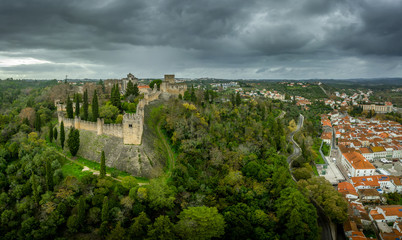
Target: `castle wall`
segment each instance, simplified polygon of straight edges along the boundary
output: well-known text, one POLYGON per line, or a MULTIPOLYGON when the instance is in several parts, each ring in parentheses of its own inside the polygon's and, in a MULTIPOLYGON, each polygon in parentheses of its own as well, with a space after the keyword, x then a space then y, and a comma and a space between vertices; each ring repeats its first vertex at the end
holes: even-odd
POLYGON ((103 134, 104 134, 121 138, 123 138, 123 131, 122 124, 104 124, 103 127, 103 134))
POLYGON ((79 119, 79 129, 81 129, 91 131, 97 132, 97 124, 96 122, 92 122, 79 119))
POLYGON ((144 108, 148 103, 153 101, 159 98, 161 92, 154 90, 153 92, 144 95, 144 99, 140 100, 137 106, 136 113, 134 114, 124 114, 122 124, 104 124, 104 120, 98 118, 97 122, 84 121, 77 117, 73 119, 65 118, 63 111, 66 107, 62 104, 57 104, 58 116, 58 121, 60 124, 62 120, 66 128, 74 127, 77 129, 90 131, 95 132, 99 135, 103 134, 120 138, 123 138, 123 144, 141 144, 142 136, 143 132, 144 118, 144 108))

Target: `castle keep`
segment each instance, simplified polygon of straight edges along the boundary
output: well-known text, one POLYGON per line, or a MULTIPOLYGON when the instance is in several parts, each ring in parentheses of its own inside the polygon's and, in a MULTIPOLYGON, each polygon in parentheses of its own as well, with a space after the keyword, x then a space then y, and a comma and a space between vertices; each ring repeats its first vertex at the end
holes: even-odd
POLYGON ((175 83, 174 75, 165 75, 165 81, 161 85, 161 91, 157 91, 155 87, 154 91, 144 93, 144 98, 140 100, 137 106, 136 113, 134 114, 124 113, 122 124, 105 124, 103 119, 98 118, 97 122, 93 122, 82 120, 78 117, 71 119, 64 117, 65 105, 56 101, 56 105, 58 113, 58 122, 60 123, 63 121, 65 127, 69 128, 73 127, 77 129, 95 132, 99 135, 103 134, 120 138, 122 138, 124 144, 141 144, 144 121, 144 107, 149 103, 155 100, 157 100, 162 92, 173 94, 175 95, 182 94, 187 90, 187 85, 184 83, 175 83))

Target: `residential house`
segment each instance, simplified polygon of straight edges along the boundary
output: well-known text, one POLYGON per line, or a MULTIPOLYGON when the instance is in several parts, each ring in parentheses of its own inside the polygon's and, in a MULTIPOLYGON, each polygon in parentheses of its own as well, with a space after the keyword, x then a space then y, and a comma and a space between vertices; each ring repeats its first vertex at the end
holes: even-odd
POLYGON ((402 206, 400 205, 384 205, 382 206, 378 206, 374 209, 371 210, 369 214, 372 221, 383 222, 394 222, 398 220, 399 222, 402 218, 402 206))
POLYGON ((375 169, 375 167, 361 154, 357 152, 353 151, 353 152, 342 153, 341 157, 341 161, 345 168, 347 170, 351 177, 360 176, 370 176, 374 175, 375 169))

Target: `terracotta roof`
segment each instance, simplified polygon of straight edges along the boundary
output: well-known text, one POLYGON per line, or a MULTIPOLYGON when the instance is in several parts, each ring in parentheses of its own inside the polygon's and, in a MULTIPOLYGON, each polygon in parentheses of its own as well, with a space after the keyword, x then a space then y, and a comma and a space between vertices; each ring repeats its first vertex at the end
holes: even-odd
POLYGON ((365 153, 371 153, 370 149, 365 147, 363 148, 361 148, 359 149, 362 154, 365 153))
POLYGON ((358 196, 358 195, 355 189, 351 183, 347 182, 342 182, 338 184, 338 192, 339 192, 345 195, 348 194, 349 194, 353 195, 358 196))
POLYGON ((394 184, 398 186, 402 186, 401 178, 402 180, 402 178, 395 176, 390 176, 390 180, 393 181, 394 184))
POLYGON ((364 156, 357 152, 350 152, 348 153, 343 153, 343 155, 351 164, 355 169, 375 169, 375 167, 367 160, 366 160, 364 156))
POLYGON ((378 206, 378 208, 380 208, 384 210, 386 216, 395 216, 402 217, 402 206, 400 205, 387 205, 383 206, 378 206))
POLYGON ((363 186, 368 186, 373 188, 380 187, 380 185, 379 181, 389 181, 389 176, 383 175, 375 175, 371 176, 366 176, 356 177, 352 177, 351 180, 354 186, 354 187, 363 186))
POLYGON ((142 85, 137 87, 140 89, 145 88, 151 88, 147 85, 142 85))
POLYGON ((382 220, 386 218, 381 214, 379 214, 377 210, 374 209, 369 212, 371 213, 369 213, 374 220, 382 220))
POLYGON ((355 231, 351 233, 353 234, 349 237, 349 239, 356 240, 367 240, 367 239, 363 233, 359 231, 355 231))

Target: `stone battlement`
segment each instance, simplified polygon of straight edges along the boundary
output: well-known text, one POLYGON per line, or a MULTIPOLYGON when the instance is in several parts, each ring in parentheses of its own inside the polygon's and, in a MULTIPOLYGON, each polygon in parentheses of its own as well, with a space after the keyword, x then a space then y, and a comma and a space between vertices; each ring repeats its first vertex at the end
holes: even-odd
MULTIPOLYGON (((78 117, 71 119, 65 117, 64 112, 66 108, 65 104, 61 104, 59 100, 54 101, 58 112, 58 121, 60 124, 63 120, 65 128, 69 128, 73 127, 77 129, 95 132, 99 135, 105 134, 106 135, 122 138, 124 144, 141 144, 144 121, 144 109, 147 104, 158 99, 162 92, 167 92, 171 94, 183 94, 187 89, 187 85, 184 83, 175 83, 174 75, 166 75, 165 80, 161 85, 161 91, 157 91, 156 88, 152 91, 144 94, 144 98, 139 101, 136 109, 136 113, 125 113, 123 116, 123 120, 121 124, 105 124, 103 119, 98 118, 97 122, 93 122, 82 120, 78 117)), ((73 108, 75 108, 75 104, 73 104, 73 108)))
POLYGON ((147 94, 138 103, 136 113, 125 113, 123 116, 123 120, 122 124, 105 124, 103 119, 98 118, 97 122, 93 122, 82 120, 78 117, 76 117, 73 119, 66 118, 64 115, 65 108, 64 104, 56 103, 56 105, 58 112, 58 122, 60 123, 63 121, 65 127, 69 128, 73 127, 77 129, 90 131, 95 132, 99 135, 103 134, 116 137, 123 138, 123 144, 141 144, 142 134, 143 134, 144 114, 144 109, 147 104, 159 98, 160 92, 154 92, 147 94))

